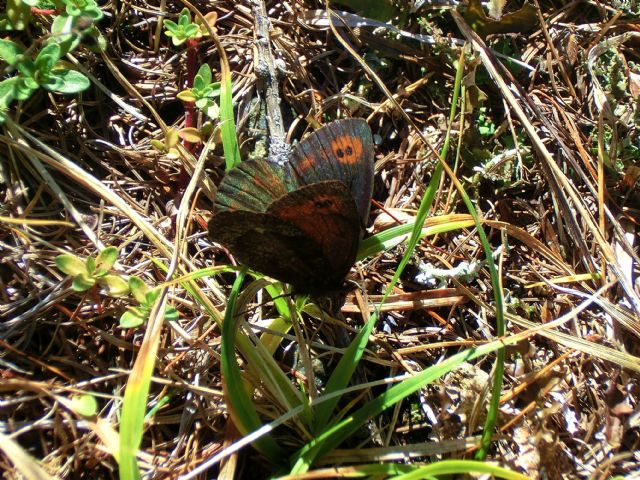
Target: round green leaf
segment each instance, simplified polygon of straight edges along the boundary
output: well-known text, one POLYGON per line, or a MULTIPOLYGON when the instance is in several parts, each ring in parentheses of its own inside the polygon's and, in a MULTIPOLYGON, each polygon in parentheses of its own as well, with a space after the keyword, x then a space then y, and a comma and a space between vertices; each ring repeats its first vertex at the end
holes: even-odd
POLYGON ((168 20, 164 20, 164 25, 167 31, 164 33, 168 36, 172 36, 178 29, 179 28, 177 24, 171 20, 166 19, 168 20))
POLYGON ((57 63, 61 56, 61 51, 60 46, 54 43, 50 43, 43 48, 38 54, 35 60, 35 66, 36 70, 42 74, 45 74, 52 70, 55 64, 57 63))
POLYGON ((172 128, 168 128, 166 133, 165 142, 166 146, 171 147, 173 147, 177 145, 179 140, 179 136, 178 131, 172 128))
POLYGON ((56 267, 61 271, 67 275, 76 276, 83 273, 87 274, 87 269, 84 261, 78 257, 72 254, 64 254, 56 256, 55 261, 56 267))
POLYGON ((10 65, 15 66, 23 52, 23 49, 15 43, 8 40, 0 39, 0 58, 10 65))
POLYGON ((145 301, 140 303, 146 306, 149 308, 151 308, 160 295, 161 291, 158 287, 148 291, 145 296, 145 301))
POLYGON ((17 84, 19 80, 18 77, 12 77, 7 79, 0 82, 0 108, 5 109, 11 104, 16 97, 17 84))
POLYGON ((142 316, 138 310, 139 309, 130 309, 123 313, 123 314, 120 318, 119 325, 123 328, 135 328, 141 325, 146 321, 146 317, 142 316))
POLYGON ((193 143, 198 143, 202 141, 202 137, 198 129, 192 127, 188 127, 180 130, 178 135, 184 140, 193 143))
POLYGON ((100 253, 96 259, 96 267, 108 270, 112 268, 116 261, 118 256, 118 251, 117 247, 113 246, 109 246, 100 252, 100 253))
POLYGON ((14 87, 13 94, 15 95, 15 99, 20 101, 27 100, 38 88, 37 83, 31 78, 23 79, 25 78, 18 78, 18 80, 15 84, 15 89, 14 87))
POLYGON ((121 277, 117 275, 107 275, 99 279, 99 284, 106 289, 108 295, 112 297, 121 297, 127 295, 129 292, 129 286, 127 282, 121 277))
POLYGON ((191 21, 191 16, 189 10, 186 8, 182 8, 184 9, 180 12, 179 19, 179 25, 184 27, 185 26, 189 25, 191 21))
POLYGON ((199 77, 203 80, 201 81, 206 85, 210 84, 212 80, 212 75, 210 66, 206 63, 205 63, 200 66, 195 78, 199 77))
POLYGON ((70 17, 72 16, 62 14, 55 17, 52 23, 51 32, 54 37, 59 37, 63 35, 67 35, 72 32, 75 21, 75 17, 70 17))
POLYGON ((17 70, 21 73, 23 77, 27 78, 31 78, 35 76, 36 72, 37 72, 35 64, 31 59, 22 56, 18 58, 16 66, 17 70))
POLYGON ((103 17, 103 13, 97 5, 93 5, 93 6, 88 7, 83 10, 82 15, 90 18, 91 19, 96 21, 101 19, 103 17))
POLYGON ((74 291, 79 292, 83 292, 95 285, 96 280, 92 277, 87 275, 85 272, 73 278, 72 287, 74 291))
POLYGON ((194 102, 196 99, 191 89, 187 89, 180 92, 176 95, 178 99, 179 99, 184 102, 194 102))
POLYGON ((86 76, 79 72, 74 70, 59 70, 51 73, 52 77, 54 74, 57 81, 54 88, 49 88, 45 85, 44 88, 60 93, 69 94, 77 93, 87 89, 90 85, 90 81, 86 76))
POLYGON ((188 38, 195 38, 199 32, 199 28, 196 24, 191 24, 186 26, 184 30, 185 34, 188 38))
POLYGON ((132 294, 138 303, 144 304, 146 300, 146 293, 149 291, 149 287, 145 284, 143 280, 136 276, 131 276, 128 281, 128 284, 132 294))
POLYGON ((86 394, 73 397, 70 402, 72 402, 71 407, 76 414, 86 417, 92 417, 96 415, 98 411, 98 405, 95 397, 91 395, 86 394))
POLYGON ((166 150, 166 148, 163 142, 160 141, 155 139, 151 139, 150 142, 153 147, 161 152, 166 150))
POLYGON ((188 39, 181 36, 173 36, 172 38, 172 42, 174 46, 178 46, 185 42, 188 39))

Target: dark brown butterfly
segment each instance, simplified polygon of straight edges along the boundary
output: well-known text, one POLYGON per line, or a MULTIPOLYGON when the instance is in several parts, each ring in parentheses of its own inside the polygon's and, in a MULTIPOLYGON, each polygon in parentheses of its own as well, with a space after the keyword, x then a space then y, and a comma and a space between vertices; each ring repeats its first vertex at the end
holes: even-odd
POLYGON ((209 223, 209 234, 213 240, 225 246, 244 265, 278 280, 291 284, 296 292, 320 294, 340 289, 344 279, 355 261, 358 246, 368 219, 373 186, 374 148, 371 131, 366 122, 360 119, 347 119, 332 122, 308 136, 295 146, 289 161, 283 165, 261 160, 244 161, 226 175, 219 187, 214 206, 214 214, 209 223))

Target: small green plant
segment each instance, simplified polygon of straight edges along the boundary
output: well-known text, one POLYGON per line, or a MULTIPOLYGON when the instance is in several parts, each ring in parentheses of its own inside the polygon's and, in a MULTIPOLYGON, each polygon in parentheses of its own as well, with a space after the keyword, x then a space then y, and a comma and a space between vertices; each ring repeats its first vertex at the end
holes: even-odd
POLYGON ((73 94, 87 89, 90 85, 89 79, 81 73, 73 69, 61 58, 78 47, 82 41, 90 39, 89 45, 104 49, 107 42, 93 23, 102 18, 103 14, 95 0, 53 0, 42 2, 42 0, 9 0, 4 14, 0 16, 0 30, 24 30, 29 22, 37 18, 33 14, 32 10, 41 15, 52 16, 51 34, 44 39, 36 39, 33 46, 25 48, 10 39, 0 39, 0 58, 10 67, 6 73, 18 73, 0 82, 0 123, 4 117, 4 113, 13 102, 27 100, 40 88, 56 93, 73 94))
POLYGON ((59 13, 63 16, 70 16, 78 18, 82 18, 85 24, 88 19, 94 21, 101 19, 103 14, 95 0, 55 0, 51 1, 33 0, 7 0, 7 4, 4 13, 0 14, 0 30, 7 31, 17 30, 16 31, 24 30, 26 27, 34 18, 32 8, 37 10, 37 13, 51 15, 59 13), (50 10, 42 10, 43 4, 47 8, 54 7, 50 10))
POLYGON ((18 71, 17 75, 0 82, 0 110, 6 110, 14 100, 26 100, 36 91, 40 88, 57 93, 70 94, 82 91, 90 86, 89 79, 81 73, 71 69, 61 59, 61 47, 56 44, 49 44, 42 49, 33 60, 26 55, 21 47, 12 41, 0 39, 0 58, 18 71))
POLYGON ((175 159, 180 157, 180 153, 177 147, 179 140, 179 135, 178 131, 172 128, 168 128, 166 132, 165 136, 163 140, 152 139, 151 143, 154 148, 159 151, 166 154, 168 158, 175 159))
POLYGON ((193 87, 180 92, 177 96, 181 101, 195 103, 196 107, 202 111, 205 115, 214 120, 218 119, 219 115, 219 106, 213 99, 220 96, 220 82, 213 82, 211 69, 208 64, 203 64, 199 69, 195 76, 193 83, 193 87))
POLYGON ((102 18, 103 14, 95 0, 63 0, 61 1, 55 2, 59 8, 63 7, 65 12, 69 15, 75 17, 82 17, 89 18, 95 21, 102 18))
MULTIPOLYGON (((135 276, 129 277, 128 282, 124 280, 121 276, 108 274, 118 258, 118 249, 112 246, 104 249, 96 258, 88 257, 84 260, 73 254, 66 254, 58 255, 55 259, 55 263, 58 269, 64 273, 73 277, 72 288, 78 292, 84 292, 97 285, 103 286, 110 297, 122 297, 130 292, 139 304, 135 307, 128 307, 127 311, 123 313, 120 319, 120 326, 124 328, 132 328, 142 325, 148 318, 152 308, 160 293, 160 289, 153 289, 146 285, 143 280, 135 276)), ((175 308, 167 306, 164 313, 165 319, 174 320, 178 319, 178 313, 175 308)))
POLYGON ((165 34, 172 38, 172 43, 176 46, 180 45, 188 40, 193 40, 202 36, 202 32, 199 25, 191 21, 191 15, 188 9, 184 8, 180 13, 177 23, 170 20, 165 20, 164 23, 166 29, 165 34))
POLYGON ((97 5, 94 0, 66 0, 63 2, 56 2, 57 10, 63 12, 55 17, 52 23, 49 43, 56 43, 60 45, 63 55, 76 49, 83 40, 94 39, 87 44, 91 46, 97 45, 98 49, 103 50, 106 48, 106 41, 104 37, 96 27, 94 23, 102 18, 103 14, 97 5))
POLYGON ((152 146, 157 150, 165 154, 170 159, 175 159, 180 157, 180 152, 177 146, 180 139, 194 143, 198 143, 202 141, 202 133, 197 129, 192 127, 188 127, 177 130, 170 128, 167 129, 166 134, 163 140, 152 139, 151 142, 152 146))
POLYGON ((129 287, 126 281, 119 276, 110 274, 109 273, 117 259, 118 251, 116 247, 111 246, 104 249, 96 258, 88 257, 84 261, 75 255, 71 254, 66 254, 58 255, 55 259, 55 263, 58 269, 64 273, 73 277, 72 288, 78 292, 84 292, 91 288, 97 284, 104 288, 110 296, 117 297, 125 295, 129 292, 129 287))
POLYGON ((494 135, 496 131, 496 126, 491 116, 487 114, 487 107, 480 107, 479 110, 477 120, 478 131, 481 136, 485 137, 489 137, 494 135))
MULTIPOLYGON (((143 280, 135 276, 131 276, 128 283, 130 291, 139 304, 137 307, 128 307, 128 311, 124 312, 120 319, 120 326, 124 328, 135 328, 145 323, 148 318, 152 308, 160 293, 160 289, 153 289, 146 285, 143 280)), ((177 311, 174 307, 166 306, 164 316, 166 320, 177 320, 179 315, 177 311)))

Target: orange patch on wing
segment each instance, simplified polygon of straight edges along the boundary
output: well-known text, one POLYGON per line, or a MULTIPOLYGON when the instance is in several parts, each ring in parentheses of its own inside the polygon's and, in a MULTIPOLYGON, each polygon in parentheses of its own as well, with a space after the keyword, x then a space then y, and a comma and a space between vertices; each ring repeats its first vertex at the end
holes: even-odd
POLYGON ((262 177, 253 177, 254 184, 263 188, 267 188, 272 185, 278 183, 282 180, 275 175, 265 172, 261 172, 262 177))
POLYGON ((345 199, 340 196, 334 195, 320 195, 312 199, 308 199, 306 202, 298 204, 289 208, 280 208, 275 215, 285 220, 294 221, 298 219, 303 219, 307 218, 312 219, 318 215, 340 215, 349 206, 345 204, 345 199))
POLYGON ((315 159, 312 157, 305 157, 297 163, 295 167, 295 168, 299 175, 304 175, 305 173, 313 168, 315 163, 315 159))
POLYGON ((327 232, 318 229, 318 222, 324 222, 328 218, 341 216, 343 212, 349 209, 344 197, 334 195, 319 195, 319 196, 289 208, 280 208, 275 214, 280 218, 297 226, 310 237, 322 244, 327 232))
POLYGON ((332 152, 341 164, 357 164, 362 155, 363 149, 362 141, 356 137, 348 135, 343 135, 335 138, 331 143, 332 152))

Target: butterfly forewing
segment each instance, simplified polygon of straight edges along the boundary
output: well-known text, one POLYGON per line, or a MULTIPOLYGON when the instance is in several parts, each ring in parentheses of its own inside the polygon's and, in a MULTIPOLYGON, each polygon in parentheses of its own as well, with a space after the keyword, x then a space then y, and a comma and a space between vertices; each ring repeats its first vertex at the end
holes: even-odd
POLYGON ((291 165, 299 183, 307 185, 327 180, 339 180, 348 186, 356 204, 361 224, 367 224, 373 186, 374 162, 374 146, 370 128, 363 119, 345 119, 332 122, 303 139, 295 148, 291 160, 291 165))
POLYGON ((236 167, 229 171, 219 185, 214 204, 214 211, 218 212, 226 210, 240 210, 258 212, 265 212, 270 204, 290 191, 295 190, 299 185, 296 178, 292 173, 289 166, 281 166, 264 161, 256 160, 248 160, 242 162, 236 167))

